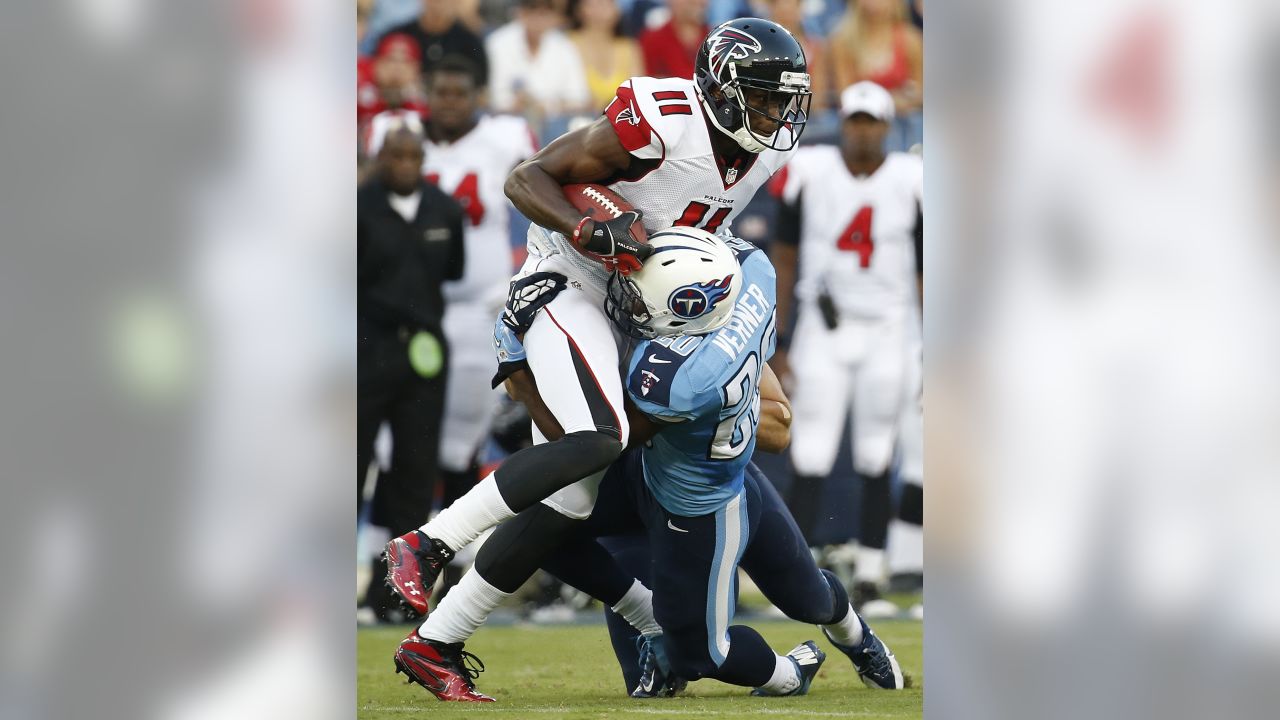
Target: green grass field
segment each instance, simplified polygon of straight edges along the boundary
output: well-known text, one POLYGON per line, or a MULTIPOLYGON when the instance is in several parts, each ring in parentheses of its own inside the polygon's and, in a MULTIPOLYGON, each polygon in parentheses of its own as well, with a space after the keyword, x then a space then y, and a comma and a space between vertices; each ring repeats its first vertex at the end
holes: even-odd
POLYGON ((784 718, 839 717, 898 719, 922 717, 922 624, 915 621, 882 621, 875 624, 876 632, 892 647, 904 670, 913 677, 913 687, 901 692, 874 691, 863 687, 848 660, 826 642, 817 628, 787 621, 751 621, 777 651, 785 652, 805 639, 815 639, 829 655, 808 696, 791 698, 747 698, 747 690, 708 680, 696 681, 681 697, 643 701, 627 698, 604 624, 580 626, 512 626, 483 628, 466 646, 486 663, 488 669, 477 680, 478 689, 499 701, 492 704, 441 703, 418 685, 407 685, 394 671, 392 655, 409 628, 371 629, 358 631, 358 717, 376 720, 416 717, 451 718, 473 717, 570 719, 601 718, 737 718, 755 715, 784 718))

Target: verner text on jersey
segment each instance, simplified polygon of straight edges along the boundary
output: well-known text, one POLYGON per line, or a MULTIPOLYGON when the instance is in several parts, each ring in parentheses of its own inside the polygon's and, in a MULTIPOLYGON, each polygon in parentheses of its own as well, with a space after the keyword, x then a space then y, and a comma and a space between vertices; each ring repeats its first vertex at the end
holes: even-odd
POLYGON ((739 299, 729 323, 715 334, 714 344, 731 358, 735 358, 745 350, 747 341, 756 331, 760 324, 766 320, 772 312, 771 305, 764 291, 754 283, 745 288, 745 297, 739 299))

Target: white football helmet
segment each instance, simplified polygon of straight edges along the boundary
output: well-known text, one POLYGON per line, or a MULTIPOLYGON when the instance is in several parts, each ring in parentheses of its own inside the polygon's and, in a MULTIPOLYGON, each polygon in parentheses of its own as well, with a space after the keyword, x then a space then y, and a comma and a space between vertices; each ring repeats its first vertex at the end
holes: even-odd
POLYGON ((697 335, 712 332, 728 322, 742 286, 742 273, 735 254, 723 240, 703 230, 690 227, 672 227, 649 236, 648 243, 654 250, 641 269, 625 276, 615 272, 610 278, 606 303, 606 313, 625 332, 636 337, 646 338, 683 334, 697 335))

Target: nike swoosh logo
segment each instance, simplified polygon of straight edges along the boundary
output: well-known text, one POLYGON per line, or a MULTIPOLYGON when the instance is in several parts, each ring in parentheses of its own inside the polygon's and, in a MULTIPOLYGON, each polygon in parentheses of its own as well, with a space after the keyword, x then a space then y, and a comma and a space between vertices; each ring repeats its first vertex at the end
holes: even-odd
POLYGON ((681 529, 675 526, 669 518, 667 524, 668 528, 672 530, 677 532, 688 533, 688 530, 681 529))
POLYGON ((659 359, 655 354, 651 354, 648 359, 650 363, 659 364, 669 364, 673 361, 659 359))

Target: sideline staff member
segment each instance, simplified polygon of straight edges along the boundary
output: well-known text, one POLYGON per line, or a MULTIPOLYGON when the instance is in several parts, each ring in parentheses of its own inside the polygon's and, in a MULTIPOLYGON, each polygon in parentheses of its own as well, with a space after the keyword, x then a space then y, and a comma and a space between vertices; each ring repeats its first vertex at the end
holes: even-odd
MULTIPOLYGON (((378 429, 383 421, 390 424, 393 446, 390 470, 379 478, 372 503, 371 521, 388 529, 394 538, 426 522, 434 498, 441 419, 444 407, 448 352, 442 327, 444 304, 441 289, 444 281, 462 278, 464 266, 463 211, 453 199, 422 179, 423 138, 403 126, 388 135, 378 155, 376 176, 358 190, 358 368, 357 487, 359 504, 378 429)), ((382 620, 393 620, 397 605, 383 584, 385 565, 376 559, 364 604, 382 620)))

